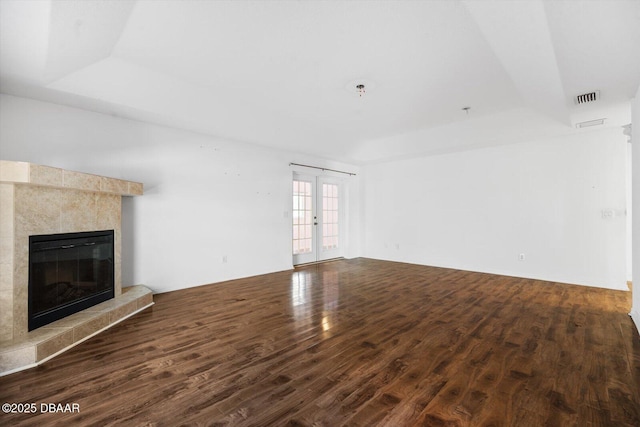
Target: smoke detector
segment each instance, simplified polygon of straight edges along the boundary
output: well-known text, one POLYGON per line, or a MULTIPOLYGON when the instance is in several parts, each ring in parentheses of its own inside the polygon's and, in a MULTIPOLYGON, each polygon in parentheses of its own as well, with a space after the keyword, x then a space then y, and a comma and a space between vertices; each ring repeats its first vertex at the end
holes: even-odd
POLYGON ((575 96, 574 99, 576 105, 580 105, 594 102, 600 99, 600 92, 601 91, 598 90, 578 95, 575 96))

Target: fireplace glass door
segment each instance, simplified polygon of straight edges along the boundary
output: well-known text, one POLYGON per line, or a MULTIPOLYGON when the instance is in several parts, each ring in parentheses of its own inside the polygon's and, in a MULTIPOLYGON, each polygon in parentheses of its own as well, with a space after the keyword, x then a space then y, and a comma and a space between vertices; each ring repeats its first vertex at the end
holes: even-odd
POLYGON ((30 237, 29 272, 29 331, 114 297, 114 235, 113 230, 92 232, 60 234, 30 237))

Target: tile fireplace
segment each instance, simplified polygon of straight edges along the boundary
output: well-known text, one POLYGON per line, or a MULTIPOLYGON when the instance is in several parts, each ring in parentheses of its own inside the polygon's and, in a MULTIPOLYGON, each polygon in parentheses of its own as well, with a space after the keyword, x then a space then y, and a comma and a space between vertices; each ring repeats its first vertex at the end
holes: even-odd
POLYGON ((151 291, 142 285, 123 289, 121 281, 121 197, 142 195, 143 184, 22 162, 0 161, 0 375, 36 365, 110 326, 153 304, 151 291), (50 317, 54 304, 62 307, 62 318, 50 317), (30 280, 41 281, 38 289, 30 289, 30 280), (90 294, 98 298, 91 301, 90 294))

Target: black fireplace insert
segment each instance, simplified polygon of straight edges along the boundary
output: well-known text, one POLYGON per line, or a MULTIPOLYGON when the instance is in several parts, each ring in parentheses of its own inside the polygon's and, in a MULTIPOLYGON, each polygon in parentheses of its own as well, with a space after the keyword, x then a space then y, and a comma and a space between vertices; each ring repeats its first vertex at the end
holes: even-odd
POLYGON ((114 297, 114 230, 29 236, 28 327, 30 331, 114 297))

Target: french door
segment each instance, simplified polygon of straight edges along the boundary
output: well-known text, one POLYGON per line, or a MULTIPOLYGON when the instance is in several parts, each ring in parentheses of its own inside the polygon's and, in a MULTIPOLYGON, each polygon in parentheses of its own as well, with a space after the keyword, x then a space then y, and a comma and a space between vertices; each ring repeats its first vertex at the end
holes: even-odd
POLYGON ((343 193, 340 181, 332 178, 299 174, 295 173, 293 179, 293 202, 292 217, 293 237, 292 241, 293 249, 293 264, 295 265, 325 260, 343 256, 343 248, 342 235, 344 231, 343 222, 343 193))

